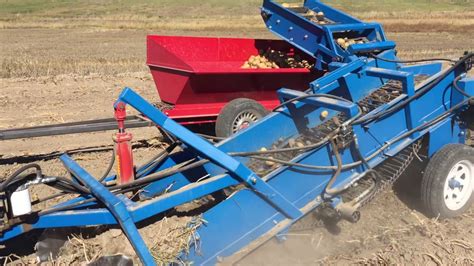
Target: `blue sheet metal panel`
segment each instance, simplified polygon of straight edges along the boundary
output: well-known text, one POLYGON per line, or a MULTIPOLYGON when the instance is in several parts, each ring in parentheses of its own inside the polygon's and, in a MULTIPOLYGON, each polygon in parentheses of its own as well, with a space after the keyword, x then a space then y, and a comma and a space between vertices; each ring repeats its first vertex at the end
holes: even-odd
POLYGON ((450 117, 438 125, 430 130, 429 139, 428 156, 431 157, 439 150, 444 146, 451 143, 465 143, 465 137, 460 135, 462 131, 460 128, 458 123, 453 123, 453 121, 450 117))
POLYGON ((285 218, 277 212, 266 202, 261 200, 251 191, 245 189, 238 192, 228 199, 208 211, 203 215, 203 219, 207 221, 206 225, 202 226, 198 229, 199 239, 199 246, 196 250, 194 247, 190 249, 190 254, 185 259, 193 262, 197 265, 212 265, 216 263, 218 256, 223 257, 229 256, 243 247, 248 243, 257 238, 271 229, 279 222, 285 218))
POLYGON ((430 63, 415 65, 402 66, 398 69, 401 71, 410 72, 414 74, 415 75, 427 75, 431 76, 436 74, 440 72, 442 69, 442 63, 436 62, 438 63, 430 63))
POLYGON ((413 109, 413 113, 414 121, 419 124, 430 120, 435 117, 452 107, 451 98, 452 83, 454 79, 454 74, 450 74, 449 76, 444 79, 439 84, 429 91, 422 97, 412 102, 413 109))
POLYGON ((316 80, 310 83, 310 86, 314 93, 328 93, 331 92, 327 89, 325 89, 325 87, 339 79, 350 74, 351 73, 361 68, 367 63, 362 60, 358 60, 353 62, 349 63, 344 66, 339 68, 316 80))

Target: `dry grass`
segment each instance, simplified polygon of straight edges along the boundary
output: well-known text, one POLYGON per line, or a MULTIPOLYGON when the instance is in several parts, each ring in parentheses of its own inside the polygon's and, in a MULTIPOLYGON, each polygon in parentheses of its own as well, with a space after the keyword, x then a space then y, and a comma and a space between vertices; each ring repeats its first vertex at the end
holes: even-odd
MULTIPOLYGON (((82 76, 93 74, 108 76, 132 72, 146 72, 145 35, 151 32, 161 34, 208 35, 243 35, 247 37, 269 36, 259 14, 260 0, 248 0, 235 2, 210 0, 198 6, 192 0, 161 0, 153 3, 147 0, 113 2, 103 5, 92 1, 89 5, 81 3, 72 4, 64 2, 52 3, 34 0, 22 0, 23 2, 5 2, 5 7, 0 9, 0 49, 1 65, 0 78, 37 77, 71 74, 82 76), (191 7, 184 13, 183 6, 191 7), (112 38, 120 35, 120 40, 112 38), (127 32, 140 32, 131 34, 127 32)), ((474 8, 467 8, 465 3, 450 3, 443 1, 425 3, 421 0, 417 0, 413 5, 403 0, 393 1, 393 10, 387 8, 391 2, 373 3, 354 3, 343 0, 334 0, 329 2, 363 20, 381 22, 388 33, 434 33, 442 35, 446 32, 457 36, 456 45, 450 44, 445 47, 440 45, 423 45, 425 50, 418 48, 404 50, 409 45, 401 46, 402 58, 411 59, 434 55, 457 56, 474 45, 469 35, 474 34, 474 8), (405 11, 397 5, 400 1, 400 6, 415 6, 405 11)))
POLYGON ((102 58, 78 59, 62 57, 44 58, 32 57, 25 54, 21 54, 13 57, 2 58, 0 74, 0 78, 16 78, 21 77, 25 78, 34 77, 45 77, 54 76, 62 74, 73 74, 81 76, 87 76, 93 74, 98 74, 106 76, 113 76, 122 73, 139 72, 146 71, 146 67, 141 58, 128 58, 124 59, 120 58, 102 58))
POLYGON ((262 29, 264 26, 256 11, 256 15, 246 16, 245 15, 228 17, 218 16, 199 18, 161 18, 159 17, 153 18, 143 15, 123 15, 125 16, 109 15, 83 18, 81 17, 75 17, 67 19, 48 18, 40 17, 19 17, 15 19, 3 21, 0 20, 0 29, 34 28, 35 29, 41 28, 48 29, 75 29, 79 28, 96 29, 104 29, 108 30, 117 29, 152 30, 150 29, 169 30, 197 30, 201 31, 210 30, 215 31, 236 29, 234 30, 247 29, 262 29))
MULTIPOLYGON (((65 19, 54 17, 30 16, 20 16, 6 20, 0 20, 0 29, 16 29, 20 28, 67 29, 81 28, 98 29, 107 29, 160 30, 194 30, 201 31, 248 30, 261 30, 265 28, 257 11, 254 15, 206 16, 196 18, 184 17, 150 17, 147 15, 136 14, 132 15, 108 15, 84 17, 73 17, 65 19)), ((380 22, 385 26, 388 31, 397 32, 466 32, 464 33, 474 32, 474 11, 467 11, 462 13, 454 12, 424 12, 412 11, 410 12, 372 12, 354 13, 354 15, 364 20, 380 22)))

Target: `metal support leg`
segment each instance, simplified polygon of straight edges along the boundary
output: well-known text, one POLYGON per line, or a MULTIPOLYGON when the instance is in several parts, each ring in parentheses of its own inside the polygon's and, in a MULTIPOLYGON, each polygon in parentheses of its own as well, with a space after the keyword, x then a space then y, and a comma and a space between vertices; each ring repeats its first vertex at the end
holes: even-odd
POLYGON ((101 184, 99 182, 67 155, 59 157, 67 169, 72 173, 84 184, 90 189, 92 194, 104 204, 114 216, 129 240, 135 251, 144 265, 155 265, 153 257, 150 253, 127 209, 126 205, 119 199, 101 184))

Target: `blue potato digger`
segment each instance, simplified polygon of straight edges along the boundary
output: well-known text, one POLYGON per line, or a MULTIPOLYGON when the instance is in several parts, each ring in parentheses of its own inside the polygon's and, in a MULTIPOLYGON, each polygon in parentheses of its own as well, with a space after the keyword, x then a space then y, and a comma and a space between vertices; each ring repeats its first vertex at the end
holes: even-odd
POLYGON ((429 215, 449 218, 459 215, 468 209, 474 199, 474 150, 471 146, 474 132, 474 79, 466 75, 472 67, 474 54, 467 52, 459 60, 437 59, 402 61, 397 57, 396 44, 388 40, 380 24, 363 22, 316 0, 306 0, 303 5, 283 4, 265 0, 261 9, 262 18, 269 30, 314 60, 313 70, 325 74, 308 84, 305 91, 282 88, 276 92, 281 103, 271 113, 247 128, 223 140, 212 141, 191 131, 169 118, 130 88, 125 88, 114 105, 119 131, 115 139, 117 156, 120 164, 118 173, 101 179, 92 176, 68 155, 60 157, 71 178, 44 175, 38 165, 26 165, 2 181, 0 187, 2 220, 0 226, 0 243, 35 229, 108 225, 119 225, 129 240, 142 263, 149 266, 156 263, 135 224, 191 201, 205 197, 213 197, 217 203, 203 210, 201 217, 205 223, 198 228, 190 250, 179 254, 180 261, 204 265, 238 260, 270 239, 288 231, 298 220, 320 208, 330 209, 341 218, 354 222, 359 221, 361 209, 383 189, 394 183, 416 157, 423 153, 429 160, 421 185, 421 198, 429 215), (133 165, 130 136, 125 127, 126 107, 134 108, 167 135, 172 144, 141 167, 133 165), (33 210, 29 194, 30 186, 48 185, 67 193, 78 194, 75 198, 41 210, 33 210), (33 168, 34 174, 22 175, 33 168))

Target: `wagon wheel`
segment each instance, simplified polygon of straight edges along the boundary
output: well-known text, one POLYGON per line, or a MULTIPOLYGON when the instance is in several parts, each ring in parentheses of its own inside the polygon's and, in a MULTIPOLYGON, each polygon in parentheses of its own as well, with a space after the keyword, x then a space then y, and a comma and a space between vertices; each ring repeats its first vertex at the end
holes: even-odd
POLYGON ((235 133, 248 127, 259 119, 265 116, 268 112, 262 105, 255 101, 250 99, 243 98, 239 98, 233 100, 224 106, 217 119, 216 124, 216 135, 219 137, 227 137, 235 133))
POLYGON ((429 214, 434 217, 447 218, 458 216, 467 211, 474 200, 474 148, 460 144, 449 144, 444 147, 435 154, 430 161, 423 176, 422 187, 422 200, 429 214))

